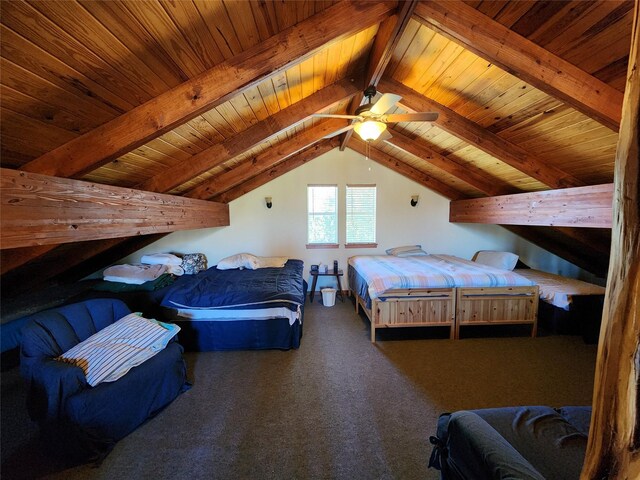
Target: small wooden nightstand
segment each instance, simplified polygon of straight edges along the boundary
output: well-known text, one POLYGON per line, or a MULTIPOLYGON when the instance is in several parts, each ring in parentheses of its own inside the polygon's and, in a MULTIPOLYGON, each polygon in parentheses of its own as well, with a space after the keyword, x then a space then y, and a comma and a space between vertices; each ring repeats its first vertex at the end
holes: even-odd
POLYGON ((332 276, 336 278, 337 284, 337 295, 339 295, 342 302, 344 302, 344 297, 342 291, 341 282, 341 278, 343 275, 343 270, 339 269, 336 273, 332 268, 325 273, 320 273, 317 271, 310 271, 310 275, 313 277, 312 284, 310 292, 310 302, 313 302, 315 293, 315 289, 317 284, 317 279, 321 276, 332 276))

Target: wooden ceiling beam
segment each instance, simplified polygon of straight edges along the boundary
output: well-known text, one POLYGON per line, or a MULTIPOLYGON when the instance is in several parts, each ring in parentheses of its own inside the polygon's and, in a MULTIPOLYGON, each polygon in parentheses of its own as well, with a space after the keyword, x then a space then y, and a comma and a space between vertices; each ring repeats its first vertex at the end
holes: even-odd
POLYGON ((372 146, 367 144, 358 138, 352 137, 348 147, 357 152, 386 167, 435 192, 451 200, 457 200, 465 198, 464 194, 445 183, 440 181, 426 173, 419 170, 372 146))
POLYGON ((612 223, 613 184, 600 185, 506 195, 474 199, 468 199, 451 202, 449 220, 453 223, 475 223, 509 225, 565 226, 576 227, 610 228, 612 223))
POLYGON ((360 0, 345 0, 279 33, 137 107, 24 165, 21 170, 61 177, 78 177, 138 147, 241 93, 273 75, 302 62, 326 46, 363 30, 386 19, 397 8, 397 2, 371 2, 360 0))
POLYGON ((330 151, 339 145, 338 137, 322 140, 300 152, 287 158, 283 161, 248 179, 221 194, 214 196, 212 200, 219 202, 228 203, 262 186, 278 177, 287 173, 300 166, 305 164, 321 155, 330 151))
POLYGON ((342 119, 331 119, 322 122, 315 126, 304 131, 290 139, 266 150, 255 157, 241 163, 229 171, 213 177, 207 180, 185 194, 186 197, 201 199, 209 199, 226 191, 259 173, 268 169, 287 158, 294 155, 347 125, 346 121, 342 119))
POLYGON ((462 165, 441 155, 433 150, 422 141, 418 139, 412 139, 394 129, 388 128, 393 137, 384 141, 392 146, 419 158, 431 164, 437 168, 457 178, 487 195, 492 196, 509 193, 513 193, 514 189, 500 180, 490 176, 478 169, 474 169, 474 167, 462 165))
MULTIPOLYGON (((348 109, 351 114, 355 113, 356 109, 364 103, 365 99, 363 89, 371 85, 376 86, 381 78, 408 23, 419 0, 403 0, 398 7, 398 11, 383 21, 380 25, 370 52, 367 68, 367 72, 364 78, 363 88, 356 97, 354 97, 348 109)), ((353 130, 350 130, 342 135, 342 139, 340 145, 340 151, 344 150, 353 134, 353 130)))
POLYGON ((561 100, 581 112, 613 130, 618 131, 621 115, 623 94, 600 80, 516 33, 460 0, 449 0, 445 2, 435 1, 422 1, 414 10, 415 18, 425 25, 508 72, 546 93, 561 100))
POLYGON ((63 243, 204 228, 229 225, 228 205, 130 189, 7 169, 0 169, 0 189, 1 217, 0 244, 2 249, 63 243))
POLYGON ((564 171, 538 158, 517 145, 504 139, 457 113, 447 107, 420 94, 401 83, 385 77, 381 81, 379 85, 382 91, 395 93, 403 97, 399 103, 405 108, 413 112, 434 111, 440 113, 436 123, 438 127, 489 154, 518 170, 552 188, 561 188, 583 186, 583 182, 564 171))
POLYGON ((166 192, 179 185, 184 183, 214 167, 221 164, 282 133, 302 123, 313 114, 328 108, 337 103, 357 94, 359 90, 356 83, 348 79, 343 79, 322 89, 292 105, 253 125, 238 134, 195 155, 186 161, 167 169, 145 182, 135 187, 148 191, 166 192))

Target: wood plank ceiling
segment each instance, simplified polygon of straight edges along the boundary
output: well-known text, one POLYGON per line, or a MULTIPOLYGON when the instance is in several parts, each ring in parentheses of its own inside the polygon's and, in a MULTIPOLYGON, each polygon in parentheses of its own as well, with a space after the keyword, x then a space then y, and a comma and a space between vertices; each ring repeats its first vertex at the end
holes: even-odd
MULTIPOLYGON (((437 15, 438 8, 458 18, 475 16, 493 33, 503 28, 508 37, 545 50, 545 58, 567 62, 605 89, 609 99, 623 98, 633 12, 633 0, 611 0, 416 2, 410 7, 397 2, 166 0, 124 1, 0 1, 1 167, 51 174, 43 165, 55 166, 54 174, 100 183, 226 202, 340 144, 339 138, 323 139, 346 122, 309 117, 313 113, 348 113, 360 99, 368 68, 384 72, 375 78, 379 91, 402 94, 398 114, 430 106, 441 113, 439 122, 394 124, 392 140, 372 146, 379 161, 451 198, 469 198, 612 182, 617 135, 616 122, 583 108, 564 93, 556 93, 553 79, 531 79, 536 72, 521 72, 482 51, 472 51, 437 15), (130 141, 116 145, 116 123, 132 132, 130 141), (82 144, 84 157, 96 156, 86 169, 75 167, 82 144), (250 62, 256 54, 275 59, 264 67, 250 62), (238 85, 211 85, 211 79, 237 79, 238 85), (142 117, 148 126, 130 121, 142 117), (188 86, 192 99, 182 95, 188 86)), ((597 273, 605 273, 609 231, 520 227, 519 233, 597 273), (584 245, 584 256, 564 251, 558 237, 584 245)), ((42 262, 50 267, 49 248, 27 247, 1 251, 3 278, 24 278, 42 262)), ((350 138, 346 147, 361 150, 359 140, 350 138)), ((113 247, 111 243, 92 250, 99 254, 113 247)), ((63 272, 59 268, 50 270, 52 278, 63 272)), ((584 95, 577 86, 572 96, 584 95)))

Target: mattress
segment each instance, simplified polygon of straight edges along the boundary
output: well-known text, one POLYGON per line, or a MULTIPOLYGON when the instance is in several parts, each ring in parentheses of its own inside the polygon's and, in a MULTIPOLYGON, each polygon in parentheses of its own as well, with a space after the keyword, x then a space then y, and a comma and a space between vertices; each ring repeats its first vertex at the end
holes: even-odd
POLYGON ((494 268, 450 255, 432 255, 423 256, 396 257, 391 255, 371 256, 358 256, 350 257, 349 264, 367 285, 367 292, 370 299, 378 298, 385 291, 395 289, 420 288, 488 287, 519 286, 534 286, 534 282, 513 272, 494 268))
POLYGON ((285 349, 298 348, 300 344, 304 306, 307 285, 303 278, 303 262, 299 260, 288 260, 284 267, 276 268, 218 270, 214 267, 188 278, 182 277, 164 293, 161 304, 176 313, 171 320, 181 327, 179 341, 188 350, 201 351, 251 349, 285 349))
POLYGON ((573 296, 580 295, 604 295, 606 291, 604 287, 586 282, 532 269, 517 269, 515 272, 539 285, 540 299, 547 303, 562 309, 568 311, 573 301, 573 296))
POLYGON ((276 268, 219 270, 214 266, 205 271, 189 277, 182 277, 166 291, 161 301, 161 306, 184 310, 258 310, 268 308, 285 308, 295 312, 304 304, 303 265, 302 260, 288 260, 284 267, 276 268))
POLYGON ((239 309, 177 309, 178 316, 193 321, 232 321, 248 319, 257 320, 267 320, 277 318, 286 318, 292 326, 296 321, 301 322, 301 308, 293 311, 285 307, 272 307, 274 308, 248 309, 241 310, 239 309))

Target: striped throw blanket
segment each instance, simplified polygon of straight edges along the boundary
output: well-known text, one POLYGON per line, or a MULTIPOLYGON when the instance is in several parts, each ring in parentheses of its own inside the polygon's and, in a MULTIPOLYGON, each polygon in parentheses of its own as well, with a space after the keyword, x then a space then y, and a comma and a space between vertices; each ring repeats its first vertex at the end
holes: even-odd
POLYGON ((510 271, 498 269, 449 255, 433 255, 406 257, 398 257, 390 255, 380 256, 354 256, 349 259, 349 263, 367 283, 370 298, 374 299, 384 292, 391 289, 420 288, 484 287, 519 286, 533 286, 534 282, 510 271))

